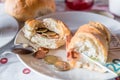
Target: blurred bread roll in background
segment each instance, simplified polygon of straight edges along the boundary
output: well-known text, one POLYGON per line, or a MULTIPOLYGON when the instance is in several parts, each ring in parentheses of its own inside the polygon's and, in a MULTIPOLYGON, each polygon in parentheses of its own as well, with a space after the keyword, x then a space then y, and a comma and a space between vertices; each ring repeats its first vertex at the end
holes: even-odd
POLYGON ((6 0, 5 3, 5 11, 9 14, 17 19, 17 20, 22 21, 26 21, 27 19, 34 18, 45 15, 49 13, 55 12, 56 7, 55 2, 54 0, 48 0, 50 1, 46 0, 6 0))

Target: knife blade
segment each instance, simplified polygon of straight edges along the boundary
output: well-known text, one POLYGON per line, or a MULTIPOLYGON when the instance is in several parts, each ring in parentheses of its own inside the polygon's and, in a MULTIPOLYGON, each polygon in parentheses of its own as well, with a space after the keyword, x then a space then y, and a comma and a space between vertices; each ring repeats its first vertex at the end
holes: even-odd
POLYGON ((116 76, 118 76, 117 73, 116 73, 109 69, 105 66, 98 62, 92 59, 86 55, 84 54, 81 55, 86 58, 86 59, 99 66, 104 69, 104 70, 109 72, 115 75, 116 76))

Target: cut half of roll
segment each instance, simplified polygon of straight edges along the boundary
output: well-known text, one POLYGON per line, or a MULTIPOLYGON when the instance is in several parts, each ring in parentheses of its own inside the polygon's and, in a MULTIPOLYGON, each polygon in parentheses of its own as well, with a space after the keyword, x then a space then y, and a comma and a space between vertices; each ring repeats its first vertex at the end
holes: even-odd
POLYGON ((69 44, 68 43, 67 52, 67 57, 70 61, 71 60, 75 61, 80 60, 81 54, 85 54, 86 55, 92 59, 93 59, 103 64, 107 61, 108 53, 109 44, 108 44, 110 41, 110 34, 108 29, 104 26, 103 25, 103 24, 96 22, 90 22, 90 23, 80 26, 76 33, 75 34, 72 38, 69 44))
POLYGON ((111 36, 110 31, 105 27, 107 26, 105 26, 99 22, 89 22, 89 26, 90 25, 94 27, 100 31, 101 32, 102 32, 105 38, 108 42, 109 44, 111 40, 111 36))
POLYGON ((62 21, 51 18, 46 18, 42 20, 34 20, 36 19, 28 20, 26 21, 23 29, 24 35, 25 37, 33 43, 37 45, 38 47, 42 47, 50 49, 55 49, 60 47, 64 45, 66 41, 66 37, 71 35, 71 33, 67 26, 62 22, 62 21))

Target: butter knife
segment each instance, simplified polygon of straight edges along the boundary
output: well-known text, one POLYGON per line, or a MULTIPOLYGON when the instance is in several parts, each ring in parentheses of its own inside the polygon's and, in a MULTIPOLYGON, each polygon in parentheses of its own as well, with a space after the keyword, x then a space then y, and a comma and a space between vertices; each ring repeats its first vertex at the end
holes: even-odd
POLYGON ((105 66, 98 62, 92 59, 86 55, 84 54, 81 55, 86 58, 86 59, 99 66, 106 71, 111 73, 115 76, 117 77, 118 76, 117 73, 116 73, 109 69, 105 66))

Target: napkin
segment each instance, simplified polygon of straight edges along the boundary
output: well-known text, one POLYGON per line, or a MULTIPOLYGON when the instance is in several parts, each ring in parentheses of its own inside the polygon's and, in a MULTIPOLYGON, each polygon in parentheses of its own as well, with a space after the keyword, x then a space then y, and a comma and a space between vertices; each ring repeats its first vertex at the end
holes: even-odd
POLYGON ((109 51, 108 60, 105 66, 107 67, 118 74, 119 76, 120 74, 120 35, 118 34, 114 35, 112 35, 111 44, 110 42, 110 47, 109 51))
POLYGON ((4 56, 0 55, 0 80, 34 80, 32 79, 37 80, 52 80, 46 76, 41 74, 41 75, 36 74, 27 67, 22 64, 18 59, 16 55, 12 54, 8 54, 4 56))

